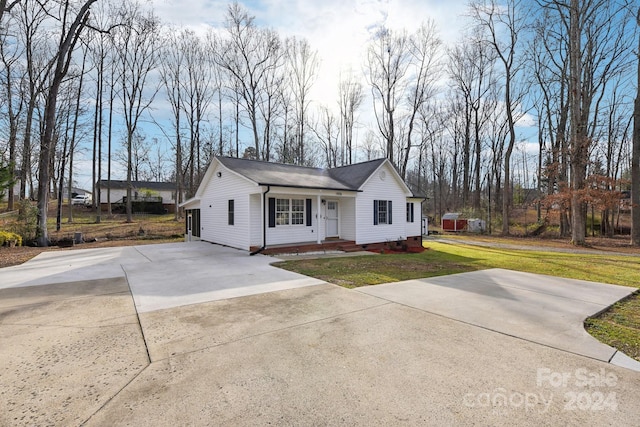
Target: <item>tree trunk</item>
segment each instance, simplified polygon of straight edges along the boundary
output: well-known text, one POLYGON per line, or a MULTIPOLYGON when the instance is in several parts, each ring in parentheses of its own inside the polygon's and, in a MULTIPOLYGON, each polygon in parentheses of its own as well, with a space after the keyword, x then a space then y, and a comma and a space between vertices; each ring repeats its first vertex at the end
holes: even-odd
MULTIPOLYGON (((638 49, 637 92, 634 104, 633 121, 633 136, 631 178, 632 181, 631 188, 632 218, 631 243, 635 246, 640 246, 640 36, 638 42, 638 49)), ((637 14, 637 23, 640 27, 640 7, 637 14)))
POLYGON ((569 37, 570 49, 569 53, 570 61, 570 104, 571 126, 571 214, 572 226, 571 233, 573 245, 584 245, 586 241, 585 232, 586 228, 585 207, 580 192, 584 187, 585 181, 587 157, 585 127, 582 119, 581 108, 582 104, 581 63, 581 51, 580 0, 571 0, 570 15, 570 32, 569 37))
POLYGON ((128 139, 127 148, 128 152, 127 159, 127 178, 126 201, 126 222, 131 224, 132 220, 132 167, 132 153, 133 135, 133 131, 128 131, 128 139))
MULTIPOLYGON (((67 73, 74 47, 87 20, 90 6, 97 0, 87 0, 80 10, 67 31, 61 35, 59 48, 56 54, 56 65, 47 96, 44 115, 44 130, 41 139, 39 161, 38 211, 36 237, 39 246, 49 246, 47 224, 49 194, 50 166, 54 145, 53 136, 56 119, 56 109, 58 93, 63 79, 67 73)), ((65 8, 65 15, 69 9, 65 8)))

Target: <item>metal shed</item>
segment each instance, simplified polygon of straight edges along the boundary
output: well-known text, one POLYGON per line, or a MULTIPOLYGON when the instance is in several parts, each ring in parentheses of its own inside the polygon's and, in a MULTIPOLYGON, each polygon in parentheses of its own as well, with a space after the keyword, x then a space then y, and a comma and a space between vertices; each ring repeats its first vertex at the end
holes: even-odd
POLYGON ((468 224, 467 223, 467 219, 460 219, 460 213, 445 213, 442 218, 442 227, 443 231, 462 231, 466 229, 468 224))

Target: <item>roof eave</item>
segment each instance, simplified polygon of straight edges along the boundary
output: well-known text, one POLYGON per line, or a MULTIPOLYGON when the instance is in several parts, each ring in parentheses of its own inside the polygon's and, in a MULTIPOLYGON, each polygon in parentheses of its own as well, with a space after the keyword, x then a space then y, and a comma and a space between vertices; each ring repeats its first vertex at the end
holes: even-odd
POLYGON ((344 191, 353 192, 362 192, 362 190, 358 189, 345 188, 329 187, 309 186, 284 184, 274 183, 261 182, 257 184, 261 186, 266 186, 288 188, 304 189, 317 190, 344 191))

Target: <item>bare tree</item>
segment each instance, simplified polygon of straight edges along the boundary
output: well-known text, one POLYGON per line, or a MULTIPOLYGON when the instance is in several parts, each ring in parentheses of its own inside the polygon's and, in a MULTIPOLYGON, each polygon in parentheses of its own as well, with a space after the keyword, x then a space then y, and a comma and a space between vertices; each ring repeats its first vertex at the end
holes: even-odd
POLYGON ((263 125, 263 143, 262 158, 267 161, 271 160, 273 147, 277 134, 277 126, 276 122, 283 110, 284 99, 284 87, 286 78, 283 66, 283 52, 274 53, 270 59, 273 63, 273 66, 269 68, 265 74, 264 83, 264 89, 258 103, 263 125))
POLYGON ((387 28, 381 28, 377 33, 374 40, 367 50, 367 61, 368 78, 374 101, 374 108, 378 128, 385 142, 385 156, 395 165, 399 164, 395 158, 394 147, 397 143, 398 119, 398 108, 404 97, 406 83, 404 78, 408 68, 410 59, 407 44, 408 36, 404 31, 397 35, 387 28))
POLYGON ((113 41, 116 52, 116 60, 119 65, 120 90, 118 94, 122 103, 123 112, 126 131, 127 163, 127 193, 126 206, 127 222, 132 222, 132 194, 133 152, 134 140, 140 119, 144 113, 150 106, 160 86, 149 87, 151 71, 155 69, 157 62, 157 52, 159 40, 159 21, 151 11, 144 11, 138 3, 125 3, 118 13, 118 20, 121 24, 113 36, 113 41))
POLYGON ((450 108, 451 113, 460 117, 455 120, 455 132, 461 134, 453 136, 461 146, 462 198, 462 204, 466 206, 469 202, 473 202, 474 208, 478 209, 480 204, 480 190, 482 139, 483 128, 490 116, 491 104, 487 105, 486 98, 495 84, 493 73, 495 54, 492 53, 487 44, 482 42, 484 36, 480 28, 474 28, 469 35, 449 52, 448 72, 453 90, 460 95, 456 99, 456 108, 450 108), (475 181, 475 190, 472 198, 472 188, 475 181))
MULTIPOLYGON (((539 127, 541 145, 540 152, 545 158, 541 167, 545 170, 540 172, 542 178, 545 183, 547 197, 552 197, 555 193, 568 185, 569 170, 568 129, 569 124, 568 77, 567 28, 558 17, 557 9, 548 4, 543 6, 538 19, 533 23, 534 37, 531 46, 529 63, 533 65, 532 69, 535 85, 540 93, 539 98, 543 101, 539 104, 538 115, 543 118, 542 126, 539 127)), ((566 238, 570 233, 570 224, 568 210, 560 209, 560 235, 566 238)))
POLYGON ((506 115, 506 123, 508 131, 508 139, 504 157, 504 180, 502 202, 502 234, 509 235, 511 196, 512 191, 511 184, 511 158, 516 140, 515 123, 521 113, 515 110, 520 98, 516 92, 516 80, 521 67, 517 61, 518 35, 523 30, 523 22, 519 15, 520 4, 519 0, 508 0, 506 5, 498 5, 495 0, 488 3, 472 3, 473 18, 489 33, 487 41, 499 59, 503 67, 502 76, 504 83, 504 108, 506 115), (500 37, 501 33, 506 33, 506 37, 500 37))
POLYGON ((47 221, 48 211, 50 167, 53 146, 53 134, 56 118, 56 102, 61 83, 68 71, 74 49, 82 31, 86 26, 91 5, 98 0, 87 0, 76 12, 68 0, 61 3, 57 12, 61 26, 61 34, 58 47, 52 59, 52 69, 51 82, 46 91, 46 99, 44 115, 44 129, 41 139, 38 172, 39 172, 37 233, 37 241, 40 246, 48 246, 48 240, 47 221))
POLYGON ((71 95, 75 97, 75 103, 66 116, 68 122, 73 116, 73 122, 71 126, 71 135, 69 135, 69 126, 67 126, 64 137, 63 159, 62 164, 60 178, 60 187, 58 191, 58 200, 56 224, 56 230, 60 231, 61 218, 62 196, 62 187, 64 183, 64 160, 67 156, 67 145, 68 149, 69 169, 67 186, 68 192, 68 223, 73 221, 72 205, 73 171, 74 154, 78 144, 77 140, 80 117, 83 113, 81 104, 83 92, 83 85, 87 61, 88 47, 84 46, 81 67, 76 76, 77 83, 76 94, 72 91, 71 95))
POLYGON ((314 124, 311 128, 321 144, 323 149, 324 159, 328 168, 338 167, 339 144, 338 146, 340 128, 338 121, 329 108, 325 106, 321 106, 319 110, 319 116, 314 124))
POLYGON ((363 103, 364 98, 363 87, 361 83, 350 72, 348 77, 342 79, 339 84, 339 103, 341 118, 341 137, 343 152, 341 156, 342 160, 342 164, 347 164, 349 165, 353 163, 353 157, 354 145, 353 147, 354 130, 356 122, 356 113, 363 103))
POLYGON ((45 47, 46 41, 42 34, 41 28, 47 16, 46 11, 34 0, 23 0, 18 11, 19 17, 20 38, 24 48, 24 58, 26 70, 25 77, 25 115, 20 173, 20 198, 24 199, 27 194, 27 184, 31 177, 32 161, 32 133, 34 125, 34 115, 46 76, 51 66, 46 64, 45 56, 46 52, 45 47))
POLYGON ((568 6, 569 50, 569 99, 571 128, 570 141, 571 169, 571 195, 572 243, 576 245, 584 245, 586 228, 586 204, 581 195, 586 185, 587 172, 590 150, 594 139, 595 129, 593 118, 598 116, 601 99, 614 75, 624 69, 624 61, 628 61, 627 56, 630 47, 624 37, 625 23, 624 9, 618 3, 601 0, 583 2, 572 0, 568 6), (583 38, 586 46, 583 50, 583 38))
POLYGON ((440 76, 440 48, 441 42, 437 35, 434 21, 429 21, 421 26, 416 33, 408 39, 408 49, 411 64, 408 71, 411 76, 408 97, 409 108, 406 140, 400 171, 401 177, 406 178, 408 164, 411 150, 413 146, 412 138, 419 112, 435 93, 436 83, 440 76))
POLYGON ((189 193, 193 194, 200 180, 203 167, 203 163, 201 158, 202 128, 214 94, 213 78, 211 65, 207 56, 208 54, 203 43, 195 33, 185 30, 182 34, 180 40, 181 49, 184 56, 184 78, 181 79, 182 91, 181 103, 189 129, 190 142, 189 147, 189 193))
POLYGON ((10 1, 6 0, 0 0, 0 23, 2 22, 3 16, 5 12, 10 12, 12 8, 16 6, 19 2, 21 0, 14 0, 10 1))
POLYGON ((175 135, 167 135, 175 150, 175 161, 174 165, 175 169, 176 193, 175 219, 178 220, 180 216, 179 204, 182 203, 183 185, 183 163, 181 129, 181 124, 182 86, 180 82, 183 76, 184 59, 184 55, 180 41, 180 36, 176 32, 172 32, 166 37, 162 53, 164 60, 160 62, 160 74, 162 83, 165 88, 166 97, 171 107, 172 117, 172 127, 175 133, 175 135))
MULTIPOLYGON (((6 42, 6 37, 0 38, 0 58, 4 67, 3 95, 6 102, 6 113, 8 124, 8 144, 9 156, 8 173, 13 180, 16 172, 17 150, 17 143, 20 118, 24 107, 24 95, 20 83, 20 81, 24 78, 22 68, 19 61, 21 59, 22 49, 15 43, 10 44, 6 42)), ((8 211, 14 210, 14 186, 10 185, 8 189, 8 211)))
POLYGON ((215 52, 214 57, 217 64, 229 73, 235 83, 231 86, 236 88, 250 122, 255 148, 255 155, 259 156, 261 152, 259 124, 259 104, 267 74, 276 63, 272 60, 272 56, 280 50, 280 41, 275 32, 267 30, 263 30, 256 27, 252 16, 236 2, 229 6, 225 25, 229 37, 224 41, 222 48, 215 52))
POLYGON ((317 55, 317 51, 312 48, 306 39, 298 39, 294 37, 285 40, 285 50, 287 54, 289 74, 289 83, 294 105, 295 138, 297 147, 296 154, 296 164, 305 164, 305 137, 308 107, 310 101, 309 96, 309 92, 316 78, 319 65, 319 60, 317 55))
MULTIPOLYGON (((632 227, 631 236, 631 241, 634 246, 640 246, 640 33, 639 31, 637 57, 637 77, 636 94, 633 113, 633 137, 632 150, 631 181, 632 227)), ((640 28, 640 8, 637 9, 636 22, 640 28)))
POLYGON ((122 142, 122 149, 118 151, 114 154, 114 158, 119 164, 125 168, 131 167, 131 181, 137 181, 144 180, 153 175, 151 168, 151 154, 152 147, 146 136, 137 130, 130 141, 126 137, 122 142))
MULTIPOLYGON (((89 43, 91 47, 92 64, 95 70, 95 80, 96 84, 95 93, 95 101, 93 133, 92 185, 93 205, 96 211, 96 223, 100 223, 102 214, 101 202, 102 200, 101 190, 102 186, 99 184, 102 179, 103 127, 104 121, 103 117, 104 109, 104 91, 106 76, 106 69, 109 65, 109 52, 111 45, 111 41, 106 30, 93 33, 95 36, 90 39, 89 43)), ((91 21, 93 26, 99 28, 109 28, 113 25, 111 21, 111 17, 113 12, 113 5, 110 3, 99 3, 92 14, 91 21)))

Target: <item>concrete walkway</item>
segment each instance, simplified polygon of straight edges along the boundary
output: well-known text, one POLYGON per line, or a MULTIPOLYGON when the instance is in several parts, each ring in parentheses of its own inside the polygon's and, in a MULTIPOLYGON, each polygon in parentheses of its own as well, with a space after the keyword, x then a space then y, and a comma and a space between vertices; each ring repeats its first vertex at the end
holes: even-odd
POLYGON ((0 425, 125 426, 226 425, 637 425, 639 413, 640 372, 606 363, 607 351, 580 336, 578 318, 633 289, 496 270, 349 290, 267 266, 273 259, 204 243, 176 244, 43 254, 23 266, 0 270, 0 425))

